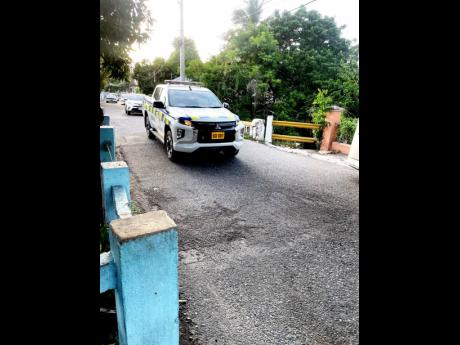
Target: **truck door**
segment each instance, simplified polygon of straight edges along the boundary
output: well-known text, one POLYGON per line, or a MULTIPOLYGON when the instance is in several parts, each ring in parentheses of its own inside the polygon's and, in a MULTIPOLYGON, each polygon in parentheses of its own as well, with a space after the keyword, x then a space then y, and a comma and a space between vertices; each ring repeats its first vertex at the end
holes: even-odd
MULTIPOLYGON (((164 139, 164 135, 165 135, 164 131, 165 125, 165 109, 161 109, 163 110, 158 109, 157 117, 158 125, 157 130, 160 137, 164 139)), ((166 95, 167 93, 167 89, 162 89, 160 95, 159 99, 165 106, 166 108, 167 104, 167 99, 166 95)))
MULTIPOLYGON (((152 107, 152 111, 149 113, 150 121, 154 127, 158 134, 160 134, 159 132, 160 124, 159 126, 158 115, 158 109, 152 107)), ((159 101, 160 100, 160 96, 162 89, 162 87, 157 87, 154 92, 153 96, 153 100, 155 101, 159 101)))

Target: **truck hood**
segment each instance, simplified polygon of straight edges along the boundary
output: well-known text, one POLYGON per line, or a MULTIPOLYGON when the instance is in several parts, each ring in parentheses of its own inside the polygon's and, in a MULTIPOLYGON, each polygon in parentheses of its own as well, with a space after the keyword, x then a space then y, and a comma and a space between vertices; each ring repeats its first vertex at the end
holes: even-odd
POLYGON ((234 114, 226 108, 188 108, 170 107, 169 111, 172 116, 176 118, 183 117, 189 117, 195 121, 209 122, 226 121, 234 121, 240 118, 234 114))
POLYGON ((126 103, 129 106, 142 106, 142 101, 134 101, 126 100, 125 104, 126 103))

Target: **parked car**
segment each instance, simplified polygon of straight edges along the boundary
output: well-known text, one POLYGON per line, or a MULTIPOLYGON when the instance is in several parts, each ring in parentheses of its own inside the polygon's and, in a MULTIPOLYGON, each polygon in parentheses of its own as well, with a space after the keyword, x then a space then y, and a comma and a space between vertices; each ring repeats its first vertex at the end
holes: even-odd
POLYGON ((129 115, 135 114, 142 115, 142 106, 144 98, 144 95, 140 94, 128 94, 125 103, 125 112, 128 116, 129 115))
POLYGON ((105 99, 106 103, 116 103, 118 102, 118 98, 116 94, 112 93, 110 93, 106 95, 105 99))
POLYGON ((347 161, 349 165, 353 167, 354 168, 359 170, 359 119, 357 125, 357 126, 354 134, 347 161))
POLYGON ((177 160, 180 152, 190 153, 200 151, 210 150, 216 152, 222 152, 229 157, 233 157, 237 155, 243 143, 244 126, 240 121, 239 117, 230 111, 227 103, 222 103, 212 91, 195 83, 167 81, 169 83, 157 85, 152 96, 144 98, 143 113, 145 126, 149 138, 156 138, 164 144, 168 158, 172 161, 177 160))
POLYGON ((119 99, 120 100, 120 104, 123 105, 125 105, 127 98, 128 94, 124 93, 122 93, 119 99))

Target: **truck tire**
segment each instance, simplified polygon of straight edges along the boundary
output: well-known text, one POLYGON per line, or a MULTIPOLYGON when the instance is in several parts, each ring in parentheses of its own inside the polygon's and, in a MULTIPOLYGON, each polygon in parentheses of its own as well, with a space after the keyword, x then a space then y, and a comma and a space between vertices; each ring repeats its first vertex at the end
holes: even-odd
POLYGON ((147 116, 144 116, 144 123, 147 134, 149 139, 153 140, 155 139, 155 135, 150 131, 151 127, 148 120, 147 116))
POLYGON ((170 161, 177 162, 179 157, 179 153, 173 149, 173 140, 172 133, 170 129, 167 129, 167 131, 165 137, 165 148, 167 156, 170 161))

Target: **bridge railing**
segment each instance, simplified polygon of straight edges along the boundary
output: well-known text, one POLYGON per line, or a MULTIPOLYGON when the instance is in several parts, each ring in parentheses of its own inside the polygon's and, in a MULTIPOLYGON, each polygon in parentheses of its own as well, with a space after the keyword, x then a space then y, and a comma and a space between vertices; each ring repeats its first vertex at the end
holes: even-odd
POLYGON ((176 223, 163 211, 154 211, 136 215, 132 215, 130 207, 130 177, 128 165, 123 161, 115 161, 115 151, 114 130, 108 117, 104 125, 100 127, 100 146, 102 194, 105 222, 110 225, 109 232, 110 252, 100 254, 100 293, 113 289, 115 293, 119 345, 141 345, 146 344, 179 345, 179 302, 178 279, 178 237, 176 223))
POLYGON ((289 141, 294 142, 313 143, 317 141, 317 139, 313 137, 293 136, 288 135, 274 134, 273 131, 273 126, 286 127, 296 128, 315 129, 320 129, 320 125, 311 123, 307 123, 290 121, 274 121, 272 115, 267 116, 267 125, 265 137, 265 142, 270 143, 274 140, 289 141))

